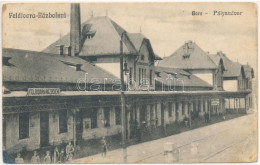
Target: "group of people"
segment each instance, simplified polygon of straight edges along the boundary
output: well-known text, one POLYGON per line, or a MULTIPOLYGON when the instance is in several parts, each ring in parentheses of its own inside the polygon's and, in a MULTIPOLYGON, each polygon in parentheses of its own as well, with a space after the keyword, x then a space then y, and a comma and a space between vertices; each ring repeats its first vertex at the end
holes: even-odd
MULTIPOLYGON (((42 160, 37 152, 38 151, 34 151, 33 156, 32 155, 30 163, 34 164, 45 163, 43 164, 58 163, 63 163, 70 162, 73 158, 74 152, 75 150, 73 145, 69 142, 66 147, 66 148, 65 152, 62 148, 60 152, 58 148, 59 147, 55 147, 52 159, 51 156, 50 151, 46 151, 46 153, 43 159, 42 160)), ((24 162, 23 158, 22 158, 20 153, 18 153, 16 158, 15 159, 15 163, 19 164, 24 163, 24 162)))
POLYGON ((66 147, 66 149, 64 153, 64 149, 60 149, 62 150, 60 152, 59 149, 56 147, 54 151, 53 158, 53 163, 62 163, 69 162, 73 159, 74 151, 75 151, 74 147, 71 143, 70 141, 66 147))

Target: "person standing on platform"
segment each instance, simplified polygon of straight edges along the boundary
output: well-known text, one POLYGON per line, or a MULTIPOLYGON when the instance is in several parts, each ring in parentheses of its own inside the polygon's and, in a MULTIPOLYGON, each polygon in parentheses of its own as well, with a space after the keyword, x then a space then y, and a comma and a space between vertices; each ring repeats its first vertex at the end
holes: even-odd
POLYGON ((43 163, 50 164, 51 162, 50 152, 48 151, 46 151, 46 156, 44 158, 43 163))
POLYGON ((72 144, 71 143, 70 141, 66 147, 66 157, 67 161, 68 161, 72 160, 74 151, 74 148, 72 144))
POLYGON ((107 151, 108 151, 107 147, 107 143, 105 137, 102 137, 101 144, 102 142, 102 154, 100 154, 104 157, 106 157, 107 151))
POLYGON ((23 164, 24 162, 23 158, 21 158, 21 154, 19 153, 18 153, 16 158, 15 159, 15 163, 18 164, 23 164))
POLYGON ((53 163, 58 163, 60 154, 58 149, 59 148, 55 147, 53 158, 53 163))
POLYGON ((64 149, 61 149, 61 151, 58 158, 58 163, 65 163, 66 159, 64 149))
POLYGON ((31 159, 31 163, 34 164, 39 164, 40 162, 40 158, 38 154, 37 155, 37 151, 34 151, 34 154, 31 159))

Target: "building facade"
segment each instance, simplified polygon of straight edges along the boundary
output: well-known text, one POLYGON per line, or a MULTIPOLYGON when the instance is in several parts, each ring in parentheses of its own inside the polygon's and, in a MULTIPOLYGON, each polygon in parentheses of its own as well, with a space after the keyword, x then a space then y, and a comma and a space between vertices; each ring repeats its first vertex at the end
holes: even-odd
POLYGON ((238 91, 222 91, 222 76, 228 67, 222 59, 216 64, 208 55, 193 42, 186 43, 171 56, 161 61, 158 67, 154 65, 156 60, 162 59, 155 55, 149 39, 139 33, 129 33, 108 17, 94 17, 80 25, 80 10, 79 5, 72 4, 71 9, 71 31, 49 46, 41 52, 11 49, 3 49, 3 84, 4 88, 3 95, 3 150, 9 153, 16 153, 24 150, 30 151, 44 147, 55 146, 72 141, 75 145, 81 142, 106 136, 121 135, 122 122, 120 93, 121 89, 120 78, 120 56, 123 56, 123 60, 125 76, 125 84, 129 89, 125 92, 127 113, 125 117, 127 124, 127 139, 136 138, 137 130, 141 128, 141 132, 157 130, 165 131, 165 127, 169 125, 184 124, 184 121, 204 117, 205 113, 211 116, 225 114, 231 107, 232 100, 239 100, 236 108, 237 112, 246 113, 249 91, 242 88, 238 91), (206 83, 199 75, 210 74, 211 83, 206 83))
MULTIPOLYGON (((121 134, 121 113, 120 94, 117 92, 104 93, 96 92, 89 94, 84 93, 72 95, 67 95, 65 91, 58 96, 34 96, 28 97, 26 94, 18 96, 6 94, 3 99, 3 145, 5 150, 11 153, 21 151, 25 149, 29 151, 48 146, 54 146, 71 141, 78 143, 81 141, 100 138, 106 136, 111 136, 121 134)), ((158 92, 147 95, 147 92, 138 93, 126 92, 127 124, 128 139, 135 138, 136 130, 138 128, 163 129, 165 126, 180 123, 192 116, 197 117, 203 117, 204 113, 209 113, 213 116, 225 113, 225 105, 224 98, 231 97, 235 94, 237 98, 245 98, 248 92, 214 92, 210 91, 192 92, 158 92), (212 102, 217 99, 221 108, 216 109, 212 102)), ((241 112, 245 113, 245 109, 241 108, 241 112)))
POLYGON ((224 69, 223 64, 220 60, 217 64, 209 57, 209 53, 201 49, 195 42, 189 41, 188 41, 178 49, 172 54, 161 61, 159 62, 158 66, 164 67, 168 67, 176 69, 181 69, 187 72, 196 76, 210 84, 213 88, 215 90, 223 90, 222 83, 222 77, 224 69), (203 61, 203 63, 200 62, 203 61))

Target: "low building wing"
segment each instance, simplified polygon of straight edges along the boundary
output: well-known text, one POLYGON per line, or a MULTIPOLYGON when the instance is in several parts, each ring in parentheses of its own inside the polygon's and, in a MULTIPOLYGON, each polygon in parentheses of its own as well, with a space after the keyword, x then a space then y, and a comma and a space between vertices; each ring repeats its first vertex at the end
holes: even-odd
POLYGON ((162 84, 162 83, 166 86, 179 87, 183 88, 184 86, 184 90, 191 90, 197 88, 203 89, 203 88, 207 89, 211 89, 213 88, 211 85, 197 77, 197 76, 191 74, 185 71, 180 69, 176 69, 163 67, 157 67, 159 66, 155 67, 155 72, 157 76, 156 79, 157 86, 161 86, 162 84), (168 80, 171 78, 171 81, 168 80))
POLYGON ((25 50, 9 49, 3 49, 3 58, 9 58, 8 62, 10 65, 3 64, 3 82, 43 82, 48 83, 52 82, 59 83, 76 83, 80 78, 84 79, 87 72, 87 77, 86 82, 89 83, 94 79, 99 81, 103 83, 104 78, 117 78, 104 70, 78 57, 63 56, 44 53, 32 51, 25 50))

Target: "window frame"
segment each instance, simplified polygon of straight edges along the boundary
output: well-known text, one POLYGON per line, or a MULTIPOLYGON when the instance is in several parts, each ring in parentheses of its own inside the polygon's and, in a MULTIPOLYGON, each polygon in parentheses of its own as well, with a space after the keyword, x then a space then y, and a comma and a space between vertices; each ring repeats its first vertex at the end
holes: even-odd
POLYGON ((132 70, 133 70, 131 66, 129 69, 129 82, 131 86, 133 81, 132 78, 133 80, 132 76, 133 78, 132 74, 132 70))
POLYGON ((18 123, 19 121, 19 140, 25 139, 29 138, 30 134, 30 124, 29 126, 30 120, 30 116, 29 112, 24 112, 26 113, 19 113, 19 114, 18 118, 19 117, 18 121, 19 119, 18 123), (25 118, 26 116, 26 121, 25 123, 21 124, 22 120, 24 122, 25 118), (25 130, 26 134, 25 132, 25 136, 24 133, 21 133, 25 130))
POLYGON ((98 128, 97 119, 98 121, 97 116, 98 116, 97 109, 93 108, 92 107, 90 116, 91 122, 91 129, 93 129, 98 128))
POLYGON ((121 112, 121 108, 119 107, 115 107, 115 124, 117 125, 121 125, 122 124, 122 120, 121 117, 122 119, 121 112))
POLYGON ((60 134, 65 133, 69 132, 68 131, 68 111, 67 109, 65 114, 63 110, 60 110, 59 113, 59 132, 60 134), (62 119, 65 119, 65 121, 60 120, 62 119), (63 118, 60 117, 63 116, 63 118))

